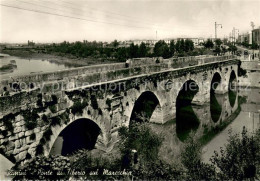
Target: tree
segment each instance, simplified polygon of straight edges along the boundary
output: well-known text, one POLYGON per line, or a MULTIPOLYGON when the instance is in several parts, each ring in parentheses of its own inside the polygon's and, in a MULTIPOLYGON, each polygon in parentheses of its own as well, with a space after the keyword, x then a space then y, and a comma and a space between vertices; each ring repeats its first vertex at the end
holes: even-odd
POLYGON ((208 49, 215 47, 214 46, 214 44, 211 39, 206 39, 208 40, 204 43, 204 47, 208 49))
POLYGON ((162 40, 158 41, 155 45, 154 50, 154 55, 158 57, 158 56, 162 56, 164 58, 168 58, 170 57, 170 53, 169 48, 166 42, 162 40))
POLYGON ((129 56, 130 58, 134 58, 138 57, 138 45, 135 45, 132 43, 129 48, 129 56))
POLYGON ((113 47, 116 48, 118 47, 119 43, 117 40, 114 40, 112 43, 113 47))
POLYGON ((192 40, 188 39, 186 39, 184 43, 184 51, 187 52, 195 50, 194 49, 194 44, 192 40))
POLYGON ((260 129, 254 134, 248 134, 248 133, 244 126, 242 133, 242 137, 237 134, 232 135, 229 131, 229 138, 228 143, 225 147, 225 149, 221 148, 220 153, 215 152, 215 154, 211 160, 214 165, 219 169, 218 175, 221 180, 244 180, 248 178, 257 178, 256 173, 260 165, 260 129))
POLYGON ((215 43, 217 47, 218 45, 218 47, 223 43, 221 39, 215 39, 215 43))
POLYGON ((174 56, 175 50, 175 44, 174 40, 171 40, 170 43, 169 52, 170 50, 170 55, 173 56, 174 56))
POLYGON ((146 57, 147 53, 147 48, 144 42, 142 42, 138 50, 138 53, 139 57, 146 57))

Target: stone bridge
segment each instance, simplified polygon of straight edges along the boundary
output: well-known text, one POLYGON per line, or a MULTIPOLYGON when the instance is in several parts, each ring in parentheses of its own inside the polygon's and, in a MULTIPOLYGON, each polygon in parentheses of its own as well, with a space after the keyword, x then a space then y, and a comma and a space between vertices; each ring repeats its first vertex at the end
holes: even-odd
MULTIPOLYGON (((170 120, 174 120, 178 111, 176 106, 180 92, 188 90, 187 85, 191 91, 193 87, 198 89, 191 98, 193 105, 200 106, 210 102, 210 97, 212 93, 212 87, 215 86, 215 93, 220 94, 224 94, 228 92, 231 81, 236 80, 238 73, 238 65, 239 61, 233 56, 220 56, 218 57, 190 57, 174 59, 141 59, 131 60, 127 66, 123 63, 104 65, 91 66, 60 71, 14 77, 7 80, 2 80, 0 86, 0 150, 3 155, 13 162, 19 162, 23 163, 39 154, 49 155, 54 144, 59 135, 72 124, 80 120, 93 121, 100 131, 96 136, 94 147, 105 152, 110 152, 115 144, 119 140, 118 133, 118 129, 123 126, 129 126, 131 122, 138 117, 137 113, 141 113, 139 110, 145 108, 146 101, 153 101, 150 108, 152 111, 148 117, 148 121, 160 124, 163 124, 170 120)), ((231 114, 221 113, 221 117, 226 117, 231 114)), ((176 136, 176 124, 172 134, 176 136)), ((232 107, 237 107, 237 102, 236 100, 232 107)), ((194 111, 200 112, 199 108, 194 111)))

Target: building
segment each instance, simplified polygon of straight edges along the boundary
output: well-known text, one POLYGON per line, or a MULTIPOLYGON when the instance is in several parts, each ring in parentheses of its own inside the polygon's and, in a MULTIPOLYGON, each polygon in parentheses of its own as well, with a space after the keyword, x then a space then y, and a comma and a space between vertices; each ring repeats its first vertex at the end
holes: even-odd
POLYGON ((253 43, 260 45, 260 28, 252 30, 252 44, 255 44, 253 43))

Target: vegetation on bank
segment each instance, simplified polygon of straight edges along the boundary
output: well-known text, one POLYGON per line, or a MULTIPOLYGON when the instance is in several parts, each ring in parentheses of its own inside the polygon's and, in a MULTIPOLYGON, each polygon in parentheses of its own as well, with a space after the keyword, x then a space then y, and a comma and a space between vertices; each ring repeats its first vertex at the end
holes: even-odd
POLYGON ((27 174, 24 176, 16 176, 15 179, 105 179, 119 179, 128 178, 138 180, 138 179, 167 180, 241 180, 249 178, 254 179, 260 179, 260 129, 250 135, 244 127, 241 134, 232 134, 232 131, 229 132, 228 144, 219 152, 215 152, 211 159, 211 164, 202 162, 201 156, 202 154, 202 147, 200 142, 195 140, 192 136, 187 139, 182 150, 180 158, 173 166, 160 159, 159 153, 159 149, 162 143, 163 138, 151 131, 148 125, 139 123, 131 126, 131 128, 122 127, 119 131, 121 138, 119 146, 121 152, 115 156, 107 154, 97 154, 84 150, 80 151, 68 159, 62 156, 51 156, 47 157, 42 156, 38 156, 23 167, 15 166, 12 171, 19 171, 27 174), (122 171, 115 175, 108 174, 108 171, 122 171), (51 171, 51 174, 43 174, 51 171))

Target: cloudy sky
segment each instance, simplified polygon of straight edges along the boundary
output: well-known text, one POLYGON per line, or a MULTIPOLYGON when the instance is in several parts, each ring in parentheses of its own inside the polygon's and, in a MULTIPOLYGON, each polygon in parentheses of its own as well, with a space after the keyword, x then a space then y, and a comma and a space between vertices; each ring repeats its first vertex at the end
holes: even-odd
POLYGON ((27 40, 32 40, 36 42, 50 42, 73 41, 92 40, 103 41, 137 39, 156 39, 156 30, 158 39, 182 37, 215 37, 215 31, 214 22, 222 24, 224 28, 218 27, 218 37, 228 36, 233 27, 239 29, 239 33, 243 33, 251 29, 250 22, 253 21, 256 27, 260 26, 260 0, 162 0, 51 0, 0 0, 0 42, 27 42, 27 40))

